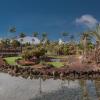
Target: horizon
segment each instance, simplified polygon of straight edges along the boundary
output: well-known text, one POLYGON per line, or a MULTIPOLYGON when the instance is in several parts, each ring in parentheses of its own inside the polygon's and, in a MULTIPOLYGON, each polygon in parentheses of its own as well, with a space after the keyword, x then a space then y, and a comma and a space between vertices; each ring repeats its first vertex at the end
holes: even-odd
POLYGON ((80 2, 80 0, 72 1, 73 0, 68 1, 64 0, 48 0, 50 1, 44 0, 27 0, 12 0, 6 1, 8 0, 4 0, 0 2, 0 10, 1 14, 0 19, 0 37, 2 38, 11 37, 11 33, 8 32, 9 27, 15 25, 17 31, 15 35, 19 35, 20 32, 25 32, 25 34, 31 36, 33 32, 39 32, 40 36, 43 32, 47 32, 48 36, 50 40, 59 40, 57 39, 61 38, 61 33, 63 32, 67 32, 72 35, 74 35, 76 40, 80 39, 77 33, 80 33, 89 29, 93 29, 97 23, 99 23, 100 18, 99 9, 96 7, 99 6, 100 1, 97 0, 93 1, 89 0, 85 0, 80 2))

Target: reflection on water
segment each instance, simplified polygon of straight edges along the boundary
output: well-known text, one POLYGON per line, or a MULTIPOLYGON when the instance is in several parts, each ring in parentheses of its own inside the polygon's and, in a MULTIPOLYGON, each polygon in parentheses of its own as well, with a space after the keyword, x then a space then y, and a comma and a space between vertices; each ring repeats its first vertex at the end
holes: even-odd
POLYGON ((61 59, 55 59, 53 58, 49 60, 52 62, 60 62, 61 59))
POLYGON ((92 80, 74 80, 76 81, 70 80, 63 80, 65 81, 60 80, 48 79, 44 81, 40 78, 41 79, 32 79, 34 80, 27 79, 27 80, 20 77, 11 77, 10 75, 6 74, 0 73, 0 100, 100 100, 100 81, 96 80, 90 81, 92 80))

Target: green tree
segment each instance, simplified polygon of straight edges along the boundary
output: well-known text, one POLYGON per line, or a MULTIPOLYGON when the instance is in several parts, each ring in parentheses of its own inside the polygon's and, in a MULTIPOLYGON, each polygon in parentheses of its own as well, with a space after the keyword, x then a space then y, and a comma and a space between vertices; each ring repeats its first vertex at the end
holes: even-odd
POLYGON ((15 48, 20 47, 20 42, 16 40, 13 40, 11 44, 13 45, 11 46, 15 48))
POLYGON ((9 30, 9 32, 14 34, 12 38, 14 39, 16 36, 15 35, 16 31, 16 27, 14 26, 12 26, 9 30))
POLYGON ((100 46, 100 25, 99 23, 96 27, 96 30, 94 31, 90 31, 90 34, 96 39, 95 52, 95 58, 97 63, 100 62, 100 48, 99 50, 100 46))
POLYGON ((22 46, 23 48, 22 41, 23 43, 23 38, 26 37, 25 33, 23 32, 21 32, 19 36, 20 37, 20 41, 21 45, 20 44, 21 48, 21 52, 22 50, 22 46))
POLYGON ((1 40, 0 45, 1 49, 4 48, 8 47, 7 41, 5 40, 1 40))
POLYGON ((42 41, 45 41, 47 38, 47 34, 48 33, 44 32, 42 34, 42 41))
POLYGON ((90 34, 88 32, 84 32, 82 35, 81 40, 81 42, 83 46, 83 54, 84 58, 83 56, 83 61, 86 59, 86 55, 87 56, 89 51, 88 50, 88 44, 90 43, 91 39, 90 34))
POLYGON ((24 38, 26 36, 24 32, 21 32, 19 36, 20 38, 24 38))
POLYGON ((16 32, 16 28, 17 27, 13 26, 9 29, 9 32, 13 33, 16 32))
POLYGON ((74 42, 74 35, 71 35, 70 38, 71 42, 74 42))
POLYGON ((23 51, 22 56, 23 58, 28 60, 33 57, 35 56, 38 60, 39 59, 44 56, 45 56, 46 50, 47 49, 40 47, 35 48, 30 50, 27 50, 23 51))
POLYGON ((5 41, 7 46, 10 46, 10 39, 6 39, 5 41))
POLYGON ((21 44, 22 44, 24 36, 25 37, 26 36, 24 32, 21 32, 20 35, 19 34, 21 44))
POLYGON ((34 32, 33 35, 34 37, 38 37, 39 33, 38 35, 38 32, 34 32))
POLYGON ((70 33, 65 32, 61 33, 64 41, 66 40, 66 36, 67 38, 69 34, 70 33))

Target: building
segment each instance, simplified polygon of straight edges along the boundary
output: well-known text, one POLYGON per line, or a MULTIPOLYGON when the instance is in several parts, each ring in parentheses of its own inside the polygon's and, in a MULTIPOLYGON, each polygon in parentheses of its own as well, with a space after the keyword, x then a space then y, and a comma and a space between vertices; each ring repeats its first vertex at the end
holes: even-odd
POLYGON ((59 45, 64 44, 63 40, 62 39, 58 39, 60 40, 58 41, 59 45))
POLYGON ((21 47, 15 48, 10 47, 8 48, 0 48, 0 57, 15 56, 16 56, 20 55, 22 51, 21 47))
POLYGON ((17 40, 23 44, 28 43, 38 45, 36 44, 40 44, 40 40, 36 37, 27 36, 23 38, 17 38, 17 40))

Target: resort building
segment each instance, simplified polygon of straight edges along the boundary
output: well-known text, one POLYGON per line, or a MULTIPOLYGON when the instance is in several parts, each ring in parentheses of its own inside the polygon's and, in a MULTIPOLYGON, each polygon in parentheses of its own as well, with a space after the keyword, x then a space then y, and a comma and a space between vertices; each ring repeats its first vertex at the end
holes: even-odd
POLYGON ((28 43, 36 45, 40 43, 40 40, 36 37, 27 36, 23 38, 17 38, 17 40, 23 44, 28 43))
POLYGON ((10 47, 8 48, 4 48, 0 49, 0 55, 1 57, 8 56, 15 56, 20 55, 22 51, 21 47, 15 48, 10 47))
POLYGON ((59 45, 64 44, 63 40, 62 39, 58 39, 60 40, 58 41, 59 45))

